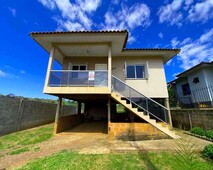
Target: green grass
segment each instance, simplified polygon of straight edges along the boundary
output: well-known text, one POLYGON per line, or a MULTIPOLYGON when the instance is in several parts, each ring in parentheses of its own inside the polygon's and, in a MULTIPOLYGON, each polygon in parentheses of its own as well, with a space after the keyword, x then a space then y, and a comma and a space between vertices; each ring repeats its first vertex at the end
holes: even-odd
POLYGON ((51 125, 40 126, 40 127, 30 129, 17 132, 0 137, 0 151, 2 150, 12 148, 10 149, 20 148, 24 146, 32 145, 45 141, 49 139, 53 136, 53 124, 49 124, 51 125))
MULTIPOLYGON (((19 169, 26 170, 40 170, 44 169, 48 170, 59 169, 83 169, 87 170, 88 169, 109 170, 113 169, 114 170, 126 169, 131 170, 139 169, 162 170, 183 170, 181 169, 187 170, 187 167, 183 167, 182 162, 177 161, 177 156, 174 152, 151 153, 129 154, 79 154, 75 152, 67 151, 63 151, 61 152, 41 159, 37 159, 31 162, 30 162, 19 169)), ((204 159, 197 153, 198 158, 195 164, 194 169, 199 170, 213 170, 213 163, 208 161, 204 159)))
POLYGON ((29 151, 29 148, 25 147, 23 148, 21 148, 10 152, 9 155, 14 155, 28 151, 29 151))

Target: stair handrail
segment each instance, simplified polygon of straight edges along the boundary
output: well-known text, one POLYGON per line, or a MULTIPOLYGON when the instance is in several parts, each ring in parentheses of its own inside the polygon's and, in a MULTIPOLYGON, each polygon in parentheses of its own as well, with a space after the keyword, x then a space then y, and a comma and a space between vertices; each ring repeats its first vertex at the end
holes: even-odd
MULTIPOLYGON (((162 105, 149 97, 143 94, 137 90, 127 84, 123 81, 113 75, 112 76, 112 77, 120 81, 127 86, 137 92, 142 95, 146 98, 147 98, 153 102, 167 110, 170 110, 168 108, 162 105)), ((113 89, 113 88, 112 87, 112 89, 113 89)))
MULTIPOLYGON (((124 82, 118 78, 113 75, 111 76, 115 79, 116 79, 122 83, 129 88, 135 91, 139 94, 145 98, 146 98, 150 100, 159 106, 167 110, 168 111, 169 109, 159 103, 152 99, 148 97, 136 90, 130 86, 128 85, 124 82)), ((129 99, 125 96, 124 96, 125 98, 137 106, 143 110, 149 114, 147 115, 151 114, 153 116, 157 119, 164 123, 168 124, 170 123, 168 123, 155 115, 148 110, 143 107, 139 105, 133 101, 129 99)), ((112 91, 115 91, 119 93, 120 92, 116 91, 113 87, 113 83, 112 85, 112 91)))

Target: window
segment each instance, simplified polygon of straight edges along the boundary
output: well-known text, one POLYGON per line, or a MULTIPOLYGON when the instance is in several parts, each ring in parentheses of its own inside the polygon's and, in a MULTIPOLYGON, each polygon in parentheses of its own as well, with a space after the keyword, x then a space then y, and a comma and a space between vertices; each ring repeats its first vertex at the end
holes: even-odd
POLYGON ((126 78, 138 79, 145 78, 145 70, 144 65, 127 65, 126 68, 126 78))
POLYGON ((191 93, 190 86, 189 88, 189 83, 185 83, 187 84, 183 84, 182 87, 183 95, 190 95, 191 93))
POLYGON ((72 65, 72 70, 86 70, 86 65, 72 65))
POLYGON ((196 77, 193 79, 193 83, 199 83, 199 79, 200 78, 196 77))

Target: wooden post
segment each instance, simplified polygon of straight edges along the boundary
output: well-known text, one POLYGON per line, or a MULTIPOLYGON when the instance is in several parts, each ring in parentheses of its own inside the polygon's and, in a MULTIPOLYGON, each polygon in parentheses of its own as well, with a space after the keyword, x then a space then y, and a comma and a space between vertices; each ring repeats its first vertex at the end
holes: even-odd
POLYGON ((58 97, 58 101, 56 111, 55 121, 54 130, 55 134, 59 132, 59 127, 58 126, 60 113, 61 111, 62 101, 62 97, 58 97))
POLYGON ((46 88, 48 86, 50 75, 50 71, 52 70, 54 58, 55 48, 53 45, 51 48, 49 59, 47 70, 46 75, 45 84, 44 88, 46 88))
POLYGON ((112 69, 112 60, 111 47, 111 43, 108 48, 108 87, 111 92, 111 83, 112 69))
POLYGON ((165 101, 165 106, 166 106, 168 110, 168 114, 169 122, 170 126, 173 127, 172 123, 171 112, 170 111, 169 98, 166 98, 165 101))

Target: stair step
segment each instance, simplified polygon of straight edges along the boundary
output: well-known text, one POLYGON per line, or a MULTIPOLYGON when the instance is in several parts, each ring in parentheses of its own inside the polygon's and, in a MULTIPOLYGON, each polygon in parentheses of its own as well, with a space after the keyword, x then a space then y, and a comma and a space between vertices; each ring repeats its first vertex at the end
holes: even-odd
POLYGON ((127 99, 116 94, 117 93, 112 93, 111 96, 120 103, 128 109, 130 110, 143 119, 154 126, 155 127, 164 133, 173 138, 181 138, 175 134, 176 133, 170 130, 168 125, 164 126, 162 124, 158 123, 157 123, 155 119, 151 119, 149 114, 148 114, 141 109, 139 111, 139 108, 134 104, 133 104, 127 99))

